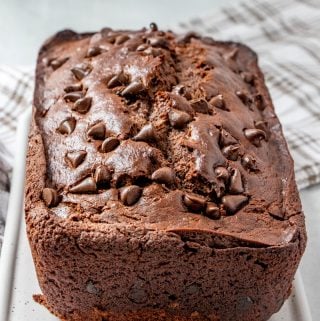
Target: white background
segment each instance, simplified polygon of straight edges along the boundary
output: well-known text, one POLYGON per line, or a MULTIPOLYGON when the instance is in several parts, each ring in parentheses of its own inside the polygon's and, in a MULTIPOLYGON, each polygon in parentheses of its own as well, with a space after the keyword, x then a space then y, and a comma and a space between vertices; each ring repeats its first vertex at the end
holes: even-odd
POLYGON ((0 0, 0 64, 10 63, 19 64, 34 64, 38 49, 45 38, 62 29, 71 28, 77 31, 94 31, 106 26, 125 29, 132 28, 136 29, 148 26, 150 22, 158 22, 159 28, 167 28, 175 25, 181 21, 186 21, 193 17, 204 14, 232 0, 160 0, 156 1, 152 0, 0 0))

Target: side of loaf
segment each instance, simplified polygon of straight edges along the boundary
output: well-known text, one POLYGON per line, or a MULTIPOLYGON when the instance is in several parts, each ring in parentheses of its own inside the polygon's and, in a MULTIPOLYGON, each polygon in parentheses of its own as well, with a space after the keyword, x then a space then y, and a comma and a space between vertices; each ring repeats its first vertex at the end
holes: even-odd
POLYGON ((106 28, 96 33, 79 34, 68 30, 56 34, 43 45, 38 58, 32 122, 29 137, 25 199, 27 232, 42 295, 35 295, 36 299, 63 321, 170 321, 206 320, 211 321, 265 321, 280 308, 290 293, 292 281, 306 244, 304 218, 295 182, 292 160, 254 52, 244 45, 230 42, 221 42, 191 33, 181 36, 159 30, 154 23, 149 28, 136 31, 116 31, 106 28))

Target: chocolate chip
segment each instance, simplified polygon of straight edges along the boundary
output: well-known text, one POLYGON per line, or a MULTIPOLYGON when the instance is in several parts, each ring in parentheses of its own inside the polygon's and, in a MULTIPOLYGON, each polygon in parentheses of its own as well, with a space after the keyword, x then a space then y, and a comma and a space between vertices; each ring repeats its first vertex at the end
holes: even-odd
POLYGON ((249 94, 243 91, 239 90, 235 92, 238 97, 243 103, 244 104, 248 106, 250 106, 252 102, 252 100, 250 96, 249 98, 249 94))
POLYGON ((109 169, 107 167, 103 165, 99 165, 96 169, 94 175, 94 179, 97 185, 99 186, 103 186, 109 183, 111 179, 111 173, 109 169))
POLYGON ((57 130, 62 134, 66 134, 69 135, 74 131, 76 124, 76 119, 72 117, 71 117, 61 122, 57 130))
POLYGON ((191 116, 187 113, 179 110, 171 109, 168 114, 169 121, 172 127, 173 126, 175 128, 183 128, 190 120, 191 122, 191 116))
POLYGON ((87 131, 87 135, 92 138, 98 140, 104 139, 105 135, 105 125, 101 122, 94 125, 87 131))
POLYGON ((216 203, 210 202, 208 202, 204 213, 205 215, 206 216, 212 219, 219 219, 221 216, 220 210, 216 203))
POLYGON ((127 80, 124 74, 124 73, 121 72, 115 75, 108 81, 107 86, 110 90, 111 89, 115 87, 120 86, 124 84, 125 84, 126 80, 127 80))
POLYGON ((119 139, 114 137, 107 137, 103 142, 101 146, 101 152, 106 153, 113 151, 120 143, 119 139))
POLYGON ((174 170, 169 167, 163 167, 158 169, 154 172, 153 173, 151 177, 152 180, 157 182, 158 183, 167 185, 171 185, 175 183, 175 175, 174 170))
POLYGON ((83 92, 79 91, 75 92, 70 92, 64 95, 64 100, 68 102, 74 102, 83 97, 84 96, 83 92))
POLYGON ((93 57, 98 55, 102 53, 102 48, 98 46, 94 46, 94 47, 89 48, 86 56, 89 57, 93 57))
POLYGON ((224 147, 225 146, 237 144, 238 142, 232 135, 225 130, 223 129, 221 129, 220 134, 220 145, 224 147))
POLYGON ((139 45, 136 49, 136 51, 143 51, 147 49, 148 47, 148 45, 146 44, 143 44, 139 45))
POLYGON ((282 206, 279 204, 275 203, 271 203, 268 207, 268 211, 269 215, 278 220, 284 220, 286 215, 285 216, 285 211, 284 211, 282 206))
POLYGON ((230 193, 236 193, 236 194, 244 192, 244 190, 241 175, 240 171, 238 169, 234 169, 232 172, 232 174, 230 180, 230 185, 229 189, 230 193))
POLYGON ((255 129, 244 129, 244 134, 247 139, 254 145, 257 147, 261 146, 261 142, 262 140, 266 140, 266 134, 263 130, 254 128, 255 129))
POLYGON ((83 70, 79 68, 75 67, 76 68, 72 68, 71 71, 74 75, 77 78, 75 79, 81 80, 86 76, 86 72, 83 70))
POLYGON ((62 66, 69 58, 68 57, 64 57, 66 58, 54 59, 50 61, 50 66, 55 70, 62 66))
POLYGON ((222 203, 226 209, 228 214, 233 214, 236 212, 247 203, 248 199, 248 197, 243 195, 227 195, 222 198, 222 203))
POLYGON ((198 39, 202 37, 200 35, 196 33, 191 31, 191 32, 186 33, 186 34, 179 37, 178 36, 177 43, 180 44, 185 44, 190 43, 191 39, 193 38, 198 39))
POLYGON ((175 109, 189 113, 193 113, 193 109, 189 103, 184 97, 174 93, 170 93, 169 95, 172 108, 175 109))
POLYGON ((173 90, 173 92, 181 96, 182 96, 188 100, 190 100, 192 97, 190 92, 188 88, 181 84, 180 84, 176 86, 175 86, 173 90))
POLYGON ((155 131, 153 126, 151 123, 142 127, 138 133, 133 137, 133 140, 138 141, 150 141, 155 139, 155 131))
POLYGON ((145 88, 141 80, 136 80, 132 82, 131 82, 127 87, 122 90, 121 95, 124 96, 131 95, 135 95, 139 93, 145 89, 145 88))
POLYGON ((218 179, 221 179, 225 181, 229 178, 229 171, 224 167, 220 166, 215 168, 215 173, 218 179))
POLYGON ((85 98, 78 99, 72 107, 72 110, 76 111, 83 114, 86 113, 87 113, 91 106, 92 100, 92 98, 90 97, 83 97, 85 98))
POLYGON ((115 44, 119 45, 124 43, 125 42, 131 38, 129 36, 124 34, 125 35, 120 35, 116 37, 115 42, 115 44))
POLYGON ((199 195, 188 193, 183 196, 183 201, 189 210, 196 212, 200 212, 201 211, 205 208, 206 204, 206 202, 205 198, 199 195))
POLYGON ((209 111, 209 107, 207 101, 203 99, 195 99, 190 102, 191 105, 195 112, 207 114, 209 111))
POLYGON ((260 94, 256 94, 253 98, 255 104, 259 110, 263 111, 265 108, 266 107, 264 99, 262 95, 260 94))
POLYGON ((254 121, 254 124, 257 129, 259 129, 263 130, 266 134, 266 141, 267 139, 270 134, 269 125, 268 127, 268 122, 263 120, 258 120, 260 121, 254 121))
POLYGON ((81 83, 76 84, 70 85, 65 87, 64 90, 66 93, 77 92, 78 92, 82 91, 83 87, 81 83))
POLYGON ((58 205, 59 201, 60 200, 56 190, 51 188, 44 188, 42 192, 42 198, 44 201, 47 207, 54 207, 58 205))
POLYGON ((76 79, 81 80, 91 72, 91 67, 87 64, 81 64, 72 68, 71 71, 74 75, 76 79))
POLYGON ((88 177, 86 178, 75 185, 69 190, 72 193, 94 193, 97 191, 97 187, 95 182, 93 178, 92 177, 88 177))
POLYGON ((158 27, 156 23, 152 22, 151 24, 150 22, 150 27, 151 31, 156 32, 154 31, 158 31, 158 27))
POLYGON ((139 186, 135 185, 130 185, 132 186, 123 187, 120 192, 120 198, 123 204, 129 206, 133 205, 134 204, 138 201, 141 196, 142 192, 142 190, 139 186))
POLYGON ((226 107, 224 99, 222 94, 220 94, 216 96, 211 99, 209 103, 213 106, 220 109, 228 111, 230 110, 226 107))
POLYGON ((245 169, 255 171, 257 170, 256 161, 254 157, 248 154, 244 154, 241 160, 242 165, 245 169))
POLYGON ((85 151, 79 150, 81 151, 69 152, 67 153, 65 157, 66 162, 67 162, 70 167, 77 168, 84 160, 87 154, 87 152, 85 151))
POLYGON ((168 46, 168 42, 165 38, 159 37, 153 37, 148 39, 147 43, 153 47, 167 48, 168 46))
POLYGON ((227 159, 235 161, 238 159, 239 153, 239 145, 230 145, 228 146, 227 146, 222 149, 222 153, 227 159))

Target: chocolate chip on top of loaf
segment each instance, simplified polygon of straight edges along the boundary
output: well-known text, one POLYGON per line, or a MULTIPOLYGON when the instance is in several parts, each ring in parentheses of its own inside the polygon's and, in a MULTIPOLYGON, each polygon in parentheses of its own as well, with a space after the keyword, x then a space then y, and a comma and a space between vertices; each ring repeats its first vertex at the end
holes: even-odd
POLYGON ((107 28, 95 33, 80 34, 67 30, 59 33, 45 43, 40 52, 37 67, 33 114, 27 159, 26 214, 28 235, 43 295, 41 302, 63 320, 161 321, 218 320, 265 321, 278 309, 289 294, 293 277, 305 246, 305 235, 303 215, 294 179, 293 164, 254 52, 244 45, 230 42, 221 42, 192 33, 179 36, 170 31, 160 31, 154 22, 149 28, 136 31, 117 31, 107 28))
MULTIPOLYGON (((119 188, 119 203, 123 179, 118 178, 126 176, 125 185, 137 185, 143 190, 153 184, 161 184, 167 193, 168 189, 181 191, 181 201, 187 211, 203 214, 210 218, 218 219, 226 215, 233 215, 249 203, 253 190, 249 183, 265 166, 267 152, 270 148, 267 139, 268 122, 264 121, 264 128, 256 128, 263 117, 263 97, 256 82, 258 74, 250 69, 250 61, 245 61, 236 45, 225 46, 194 35, 188 35, 183 39, 177 39, 173 33, 159 31, 153 28, 136 32, 115 32, 107 29, 82 41, 76 52, 68 44, 58 57, 54 50, 49 58, 47 87, 55 86, 44 99, 43 104, 46 111, 39 121, 45 129, 49 158, 49 166, 53 166, 51 188, 55 186, 63 196, 60 201, 68 197, 68 193, 100 193, 107 188, 119 188), (104 164, 111 174, 110 184, 91 187, 98 164, 104 164), (220 215, 206 215, 207 207, 212 207, 213 203, 220 215), (203 206, 193 206, 191 199, 203 199, 203 206), (49 157, 55 154, 63 154, 69 166, 58 157, 49 157), (120 158, 116 160, 117 150, 122 150, 120 158), (64 74, 58 85, 54 80, 64 74), (251 164, 255 164, 254 171, 250 170, 249 159, 251 164), (216 173, 225 172, 224 179, 216 173), (122 162, 114 168, 111 163, 122 162), (143 163, 145 168, 139 169, 143 163)), ((138 202, 122 202, 124 206, 138 205, 138 202)))
MULTIPOLYGON (((79 221, 88 208, 102 214, 112 203, 117 209, 120 221, 128 221, 127 212, 133 213, 135 219, 170 229, 181 225, 181 218, 187 215, 190 222, 198 221, 201 215, 201 227, 223 228, 234 234, 236 230, 225 226, 224 220, 237 224, 242 231, 249 231, 246 220, 254 218, 257 213, 269 222, 290 217, 281 206, 285 184, 278 172, 284 172, 285 177, 291 175, 285 166, 287 155, 285 143, 278 140, 281 132, 259 70, 256 66, 256 55, 243 45, 220 42, 192 33, 178 37, 173 33, 160 31, 153 25, 148 29, 137 31, 114 31, 107 28, 98 33, 82 37, 70 33, 72 41, 60 41, 58 46, 51 47, 39 58, 39 66, 46 75, 45 90, 37 95, 38 113, 37 122, 42 131, 42 135, 47 155, 47 172, 51 174, 43 187, 55 190, 60 200, 50 204, 51 211, 60 211, 54 207, 77 206, 79 221), (138 186, 140 191, 135 202, 123 201, 123 187, 138 186), (160 209, 157 219, 153 213, 164 206, 169 203, 172 208, 179 208, 179 216, 170 217, 160 209), (98 183, 96 177, 102 178, 97 169, 102 167, 108 172, 108 182, 98 183), (105 207, 100 204, 101 195, 112 193, 113 197, 105 200, 105 207), (89 193, 91 200, 90 204, 81 201, 89 193), (146 208, 153 208, 148 217, 143 213, 146 208), (240 216, 233 221, 230 216, 240 216)), ((264 229, 264 223, 255 222, 255 226, 264 229)), ((265 235, 267 244, 271 240, 265 235)))

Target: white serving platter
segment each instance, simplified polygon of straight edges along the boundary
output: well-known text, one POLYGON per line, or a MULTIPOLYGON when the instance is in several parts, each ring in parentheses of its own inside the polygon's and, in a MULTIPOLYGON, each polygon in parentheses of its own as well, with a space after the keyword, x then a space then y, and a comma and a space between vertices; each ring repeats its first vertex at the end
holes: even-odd
MULTIPOLYGON (((17 136, 16 155, 12 184, 8 210, 7 222, 0 263, 0 321, 58 321, 58 319, 52 315, 43 307, 33 301, 32 295, 41 293, 36 276, 31 254, 26 236, 23 209, 23 195, 25 172, 25 158, 27 141, 31 112, 29 111, 20 117, 17 136)), ((295 280, 292 294, 278 313, 273 316, 269 321, 312 321, 311 315, 306 297, 302 280, 298 271, 295 280)))

